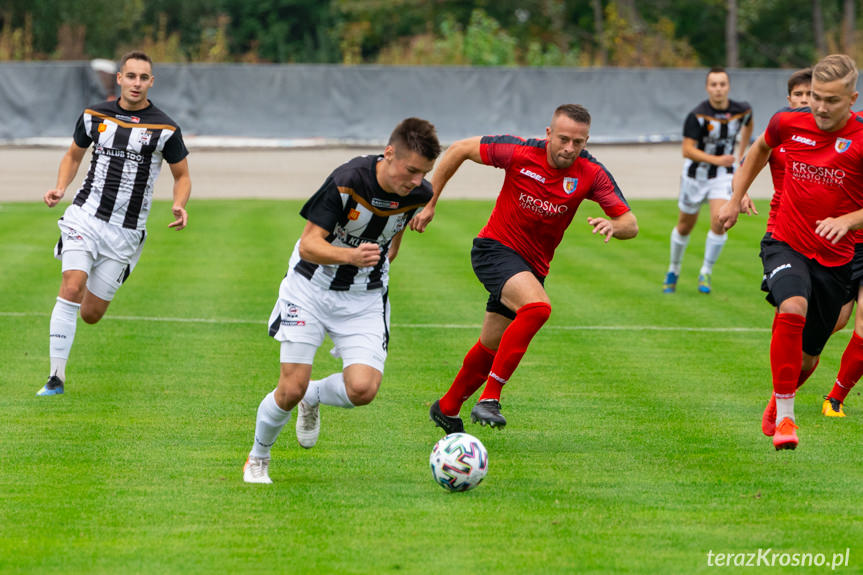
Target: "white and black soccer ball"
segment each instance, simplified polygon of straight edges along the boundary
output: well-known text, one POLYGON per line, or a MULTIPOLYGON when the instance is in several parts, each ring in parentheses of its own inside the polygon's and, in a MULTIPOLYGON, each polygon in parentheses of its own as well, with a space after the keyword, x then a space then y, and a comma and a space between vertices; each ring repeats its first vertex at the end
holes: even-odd
POLYGON ((445 436, 436 443, 430 455, 430 465, 434 481, 449 491, 467 491, 479 485, 485 477, 488 469, 488 453, 480 440, 473 436, 465 433, 455 433, 445 436))

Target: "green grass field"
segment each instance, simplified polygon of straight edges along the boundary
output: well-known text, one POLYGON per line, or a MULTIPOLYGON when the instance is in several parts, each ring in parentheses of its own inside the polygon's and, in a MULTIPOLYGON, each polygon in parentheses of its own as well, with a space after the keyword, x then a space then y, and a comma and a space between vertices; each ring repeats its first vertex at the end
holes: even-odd
MULTIPOLYGON (((441 434, 428 420, 428 405, 445 391, 479 330, 486 295, 469 268, 469 244, 491 210, 490 202, 444 201, 426 234, 407 234, 391 274, 392 340, 383 386, 374 404, 349 411, 323 407, 321 441, 308 452, 297 445, 291 420, 273 451, 271 486, 245 485, 240 470, 251 444, 256 407, 278 380, 278 346, 266 333, 266 322, 301 226, 298 201, 191 201, 189 229, 169 231, 170 206, 158 202, 150 217, 150 237, 140 264, 97 327, 79 322, 64 396, 37 399, 35 393, 47 378, 48 319, 60 281, 59 262, 51 258, 60 212, 35 204, 0 204, 0 572, 5 573, 693 573, 717 571, 715 553, 782 553, 756 572, 829 572, 833 554, 848 554, 850 564, 837 572, 863 571, 863 470, 863 412, 858 390, 851 393, 844 421, 820 416, 821 398, 830 388, 851 331, 840 332, 829 342, 817 372, 797 396, 801 443, 795 452, 776 452, 760 431, 761 412, 771 389, 768 350, 772 311, 760 292, 759 244, 766 216, 743 220, 733 231, 714 275, 714 293, 706 297, 695 290, 707 221, 699 223, 689 247, 677 295, 663 295, 660 290, 676 208, 674 201, 632 201, 642 231, 636 240, 602 245, 584 221, 601 210, 586 202, 557 252, 547 284, 554 311, 504 392, 505 431, 467 426, 490 450, 490 470, 484 483, 471 493, 449 494, 432 482, 427 455, 441 434), (779 567, 796 553, 814 564, 823 553, 826 567, 779 567)), ((322 376, 340 368, 323 346, 313 375, 322 376)))

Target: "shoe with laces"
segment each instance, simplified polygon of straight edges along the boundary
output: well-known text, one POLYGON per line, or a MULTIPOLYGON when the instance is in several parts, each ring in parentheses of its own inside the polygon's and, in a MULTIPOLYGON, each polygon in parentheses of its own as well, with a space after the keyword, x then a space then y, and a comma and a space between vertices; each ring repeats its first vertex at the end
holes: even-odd
POLYGON ((444 430, 447 435, 454 433, 464 433, 464 427, 462 419, 457 416, 448 416, 442 413, 439 403, 439 399, 432 404, 429 414, 431 421, 444 430))
POLYGON ((712 279, 711 274, 700 274, 698 278, 698 290, 700 293, 707 294, 711 294, 711 283, 712 279))
POLYGON ((304 448, 308 449, 313 447, 317 442, 320 430, 320 414, 319 405, 314 406, 310 406, 302 399, 297 406, 296 435, 298 443, 304 448))
POLYGON ((822 406, 822 414, 829 417, 845 417, 846 415, 843 408, 843 402, 829 396, 825 396, 822 406))
POLYGON ((489 400, 482 400, 478 401, 471 411, 470 417, 473 423, 480 423, 480 425, 489 425, 490 427, 503 428, 507 423, 505 417, 500 413, 501 405, 498 400, 491 399, 489 400))
POLYGON ((790 417, 785 417, 777 426, 773 439, 773 443, 776 450, 788 449, 793 450, 797 447, 799 440, 796 431, 798 427, 790 417))
POLYGON ((44 386, 37 392, 36 396, 47 396, 63 394, 64 392, 64 382, 60 378, 55 375, 52 375, 44 386))
POLYGON ((678 275, 671 271, 668 271, 666 275, 663 286, 663 293, 673 293, 675 292, 678 279, 678 275))
POLYGON ((775 434, 776 426, 776 419, 777 413, 775 395, 771 393, 771 397, 763 413, 762 422, 762 432, 767 436, 772 436, 775 434))
POLYGON ((273 484, 268 474, 268 467, 270 462, 270 458, 259 458, 250 455, 244 465, 243 470, 243 479, 245 483, 273 484))

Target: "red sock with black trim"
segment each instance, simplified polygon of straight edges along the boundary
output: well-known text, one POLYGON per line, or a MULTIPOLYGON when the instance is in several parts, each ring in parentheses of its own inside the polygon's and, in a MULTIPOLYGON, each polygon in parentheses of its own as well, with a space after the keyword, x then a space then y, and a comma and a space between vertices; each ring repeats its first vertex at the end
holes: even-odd
POLYGON ((863 339, 854 331, 852 336, 842 356, 839 370, 836 381, 831 391, 828 396, 843 402, 852 388, 863 375, 863 339))
POLYGON ((771 370, 773 382, 773 386, 777 399, 789 399, 794 397, 801 371, 802 357, 802 335, 805 322, 805 317, 798 314, 786 313, 780 313, 776 315, 770 349, 771 370))
POLYGON ((469 351, 464 358, 462 366, 450 388, 440 400, 439 404, 443 414, 453 417, 458 414, 463 403, 480 388, 487 378, 495 357, 495 351, 488 348, 478 341, 469 351))
POLYGON ((516 313, 516 317, 503 333, 500 345, 488 376, 488 381, 480 397, 480 401, 488 399, 494 399, 499 401, 502 388, 514 372, 526 351, 531 340, 548 319, 551 312, 551 306, 543 301, 524 305, 516 313))

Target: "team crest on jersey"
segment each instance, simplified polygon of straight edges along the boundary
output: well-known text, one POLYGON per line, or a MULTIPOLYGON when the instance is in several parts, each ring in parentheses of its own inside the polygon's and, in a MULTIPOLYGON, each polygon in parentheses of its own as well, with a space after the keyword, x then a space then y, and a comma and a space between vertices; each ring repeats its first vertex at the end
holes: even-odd
POLYGON ((359 218, 360 214, 360 212, 354 209, 351 209, 348 215, 348 219, 354 221, 355 221, 359 218))
POLYGON ((575 190, 577 186, 578 182, 578 178, 565 177, 563 181, 563 189, 566 194, 572 194, 575 190))
POLYGON ((851 139, 837 138, 834 147, 837 153, 842 153, 849 149, 851 144, 851 139))
POLYGON ((153 132, 149 130, 144 131, 146 132, 141 133, 140 138, 140 143, 143 145, 149 145, 153 132))

